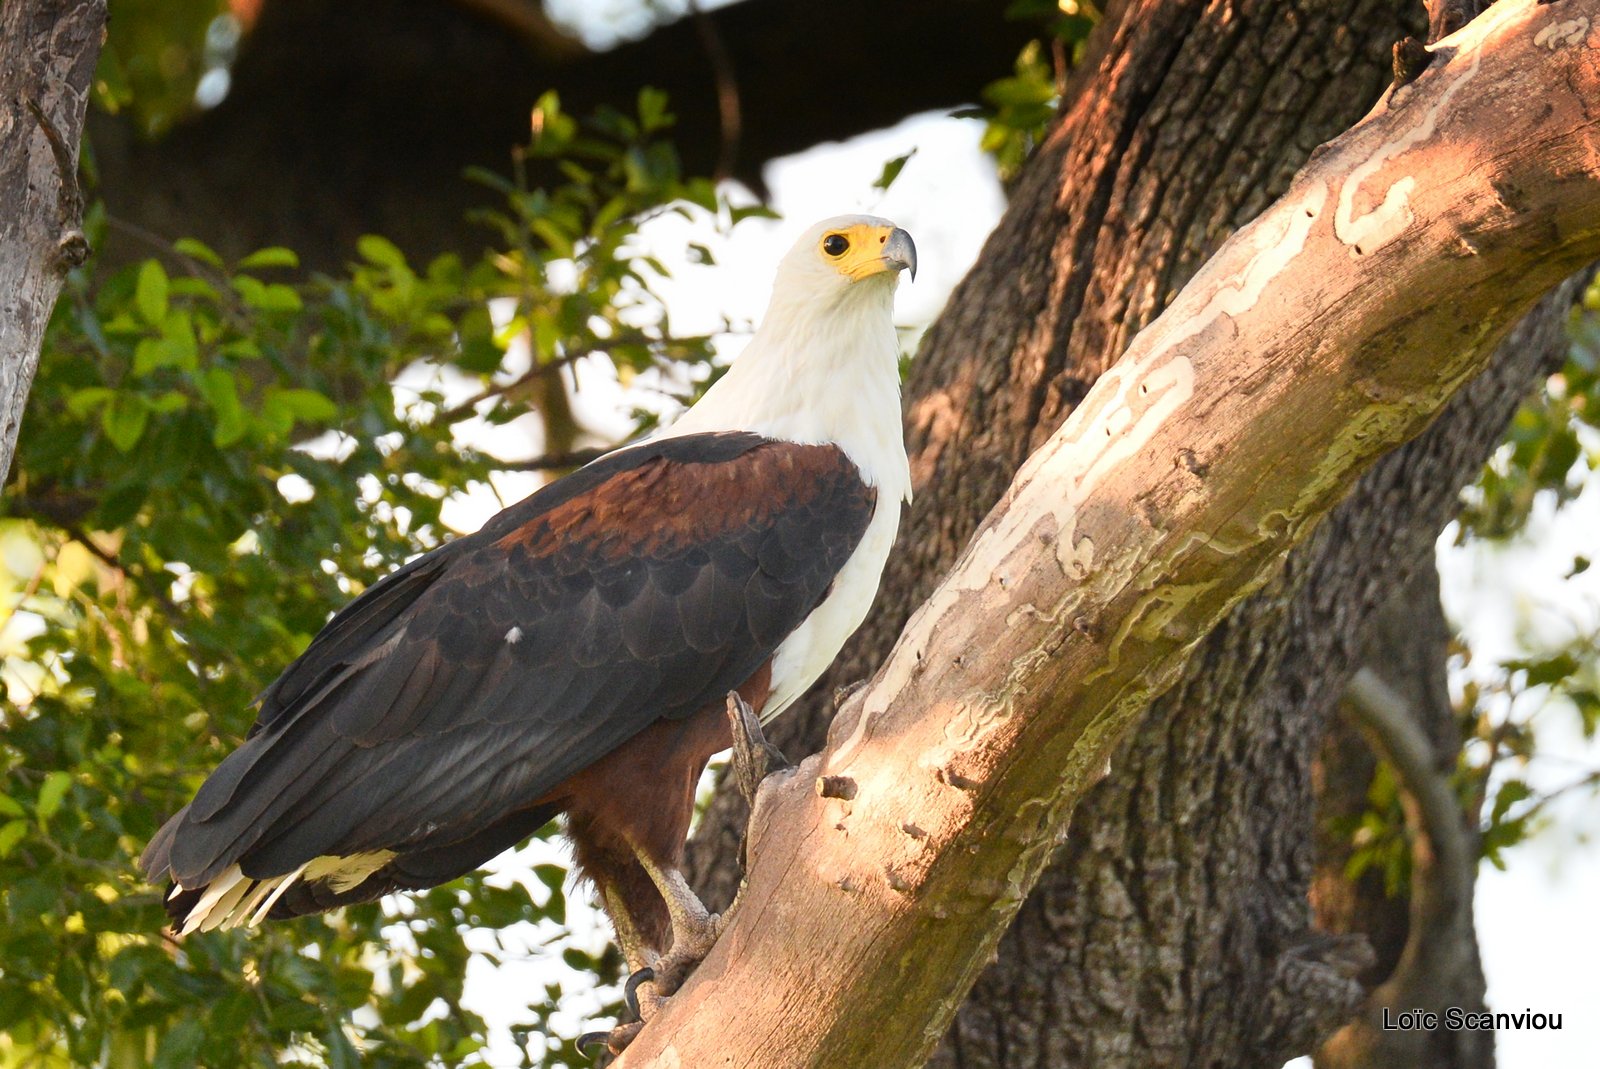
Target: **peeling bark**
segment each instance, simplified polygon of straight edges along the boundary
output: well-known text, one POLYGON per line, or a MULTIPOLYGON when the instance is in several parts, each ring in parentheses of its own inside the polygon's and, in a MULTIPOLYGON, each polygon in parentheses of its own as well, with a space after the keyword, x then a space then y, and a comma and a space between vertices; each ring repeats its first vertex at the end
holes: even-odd
POLYGON ((77 181, 77 160, 91 78, 102 43, 105 14, 104 0, 10 0, 0 11, 0 485, 8 476, 25 404, 38 363, 42 339, 67 269, 82 262, 89 251, 81 227, 82 204, 77 181))
MULTIPOLYGON (((871 687, 847 703, 830 730, 828 749, 766 792, 754 822, 747 899, 701 971, 623 1057, 621 1064, 919 1065, 1041 870, 1073 804, 1099 779, 1117 740, 1153 698, 1175 683, 1196 645, 1246 596, 1272 580, 1283 560, 1381 452, 1419 432, 1545 290, 1600 252, 1600 129, 1585 109, 1600 88, 1593 1, 1565 0, 1560 7, 1505 2, 1450 39, 1424 73, 1314 159, 1279 202, 1230 240, 1086 396, 1063 427, 1031 458, 954 570, 917 614, 871 687), (808 788, 821 773, 855 780, 854 802, 827 801, 808 788)), ((1256 1046, 1301 1050, 1327 1022, 1271 1013, 1275 1002, 1311 1005, 1348 966, 1319 941, 1308 937, 1267 949, 1272 977, 1264 992, 1215 990, 1210 997, 1266 1010, 1256 1046)))

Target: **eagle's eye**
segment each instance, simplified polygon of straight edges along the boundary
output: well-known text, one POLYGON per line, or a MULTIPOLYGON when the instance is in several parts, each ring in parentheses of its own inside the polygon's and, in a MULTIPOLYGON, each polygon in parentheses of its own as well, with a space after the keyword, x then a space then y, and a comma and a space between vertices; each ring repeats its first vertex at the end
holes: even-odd
POLYGON ((838 233, 829 235, 822 241, 822 248, 829 256, 836 257, 843 255, 849 249, 849 240, 844 236, 838 233))

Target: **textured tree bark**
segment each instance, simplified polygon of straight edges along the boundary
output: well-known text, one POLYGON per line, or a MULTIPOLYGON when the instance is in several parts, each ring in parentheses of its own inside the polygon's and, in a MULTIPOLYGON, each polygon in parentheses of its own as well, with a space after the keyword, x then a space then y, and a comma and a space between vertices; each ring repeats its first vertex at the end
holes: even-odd
POLYGON ((67 269, 82 262, 88 251, 81 227, 81 203, 75 171, 92 73, 102 44, 105 15, 104 0, 10 0, 0 11, 0 485, 8 475, 25 404, 37 367, 42 339, 67 269))
MULTIPOLYGON (((1591 3, 1566 0, 1559 11, 1526 1, 1502 4, 1444 44, 1430 68, 1310 164, 1278 203, 1224 246, 1028 463, 955 568, 911 622, 875 682, 840 711, 825 751, 771 789, 754 822, 747 900, 703 968, 623 1057, 622 1064, 919 1065, 1038 874, 1071 806, 1098 778, 1121 732, 1176 679, 1196 645, 1244 597, 1270 580, 1295 593, 1310 574, 1274 570, 1379 453, 1421 429, 1546 289, 1600 251, 1600 124, 1584 110, 1600 83, 1591 3), (854 781, 847 795, 812 791, 824 773, 854 781)), ((1161 838, 1182 840, 1231 904, 1248 903, 1248 916, 1222 939, 1194 929, 1166 940, 1181 951, 1143 974, 1188 1011, 1182 1048, 1151 1044, 1164 1061, 1266 1064, 1304 1050, 1359 994, 1324 941, 1306 937, 1306 836, 1279 858, 1268 843, 1237 837, 1238 857, 1207 842, 1189 803, 1230 789, 1218 774, 1244 780, 1250 813, 1292 798, 1294 757, 1218 715, 1248 676, 1202 696, 1200 757, 1232 744, 1228 760, 1173 766, 1197 788, 1163 800, 1161 783, 1145 783, 1136 804, 1179 804, 1170 818, 1129 822, 1157 845, 1154 878, 1182 885, 1183 867, 1161 863, 1161 838), (1239 858, 1255 851, 1300 895, 1288 903, 1237 872, 1239 858)), ((1372 557, 1375 535, 1404 563, 1422 555, 1387 516, 1343 517, 1321 530, 1313 560, 1351 568, 1372 557)), ((1130 1010, 1162 990, 1120 991, 1088 1012, 1116 1017, 1107 1048, 1083 1053, 1088 1064, 1117 1064, 1132 1035, 1130 1010)), ((1270 670, 1274 651, 1245 646, 1227 658, 1270 670)), ((1300 620, 1307 656, 1341 652, 1300 620)), ((1296 678, 1275 706, 1316 706, 1296 678)), ((1139 860, 1134 839, 1107 851, 1127 869, 1139 860)), ((1422 440, 1422 456, 1451 455, 1459 443, 1422 440)), ((1228 628, 1209 642, 1253 641, 1251 628, 1228 628)), ((1368 476, 1374 493, 1388 492, 1394 468, 1368 476)), ((1506 384, 1480 379, 1506 412, 1506 384)), ((1140 924, 1157 931, 1167 922, 1158 905, 1140 924)), ((1093 944, 1108 959, 1139 949, 1093 944)), ((1152 902, 1121 896, 1124 915, 1152 902)), ((1067 844, 1094 847, 1095 828, 1067 844)))
MULTIPOLYGON (((633 114, 641 86, 666 89, 679 122, 673 138, 692 173, 710 174, 719 164, 756 189, 765 160, 893 123, 910 114, 977 101, 981 87, 1008 70, 1035 27, 1001 17, 1000 5, 984 0, 754 0, 663 27, 645 39, 601 53, 526 38, 476 11, 512 6, 415 0, 375 8, 338 0, 267 0, 232 72, 232 88, 225 102, 153 143, 141 143, 126 121, 98 114, 91 129, 112 215, 166 238, 195 235, 230 256, 273 243, 294 247, 308 269, 339 270, 363 233, 382 233, 419 258, 450 250, 474 255, 489 234, 463 220, 493 196, 461 175, 469 164, 506 172, 512 146, 527 143, 530 107, 545 89, 559 88, 564 106, 580 115, 603 103, 633 114), (708 24, 729 63, 738 98, 737 144, 726 144, 723 91, 703 33, 708 24)), ((121 255, 148 256, 149 247, 122 241, 121 255)))

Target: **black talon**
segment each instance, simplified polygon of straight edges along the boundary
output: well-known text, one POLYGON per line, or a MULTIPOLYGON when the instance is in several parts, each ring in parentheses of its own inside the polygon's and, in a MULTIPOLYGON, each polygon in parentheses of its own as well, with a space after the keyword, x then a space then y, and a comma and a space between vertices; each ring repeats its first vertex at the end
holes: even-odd
POLYGON ((611 1030, 595 1031, 582 1034, 575 1041, 575 1046, 580 1053, 592 1060, 596 1055, 590 1053, 587 1049, 598 1044, 604 1052, 611 1030))
POLYGON ((653 968, 647 966, 638 970, 629 976, 625 983, 623 991, 625 1001, 628 1007, 636 1017, 643 1019, 637 999, 637 989, 641 984, 650 982, 656 979, 656 974, 653 968))
POLYGON ((761 782, 773 771, 792 767, 782 753, 765 738, 759 719, 737 691, 729 692, 727 700, 727 712, 730 723, 733 746, 733 770, 737 786, 748 804, 752 807, 761 782))

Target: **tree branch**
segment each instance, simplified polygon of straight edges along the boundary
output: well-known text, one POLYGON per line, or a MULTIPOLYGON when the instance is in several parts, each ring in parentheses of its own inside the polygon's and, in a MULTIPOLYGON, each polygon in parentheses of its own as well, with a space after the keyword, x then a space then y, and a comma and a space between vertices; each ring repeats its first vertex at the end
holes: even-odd
POLYGON ((1411 929, 1406 948, 1391 984, 1404 987, 1403 974, 1415 970, 1417 957, 1454 942, 1465 914, 1470 908, 1477 861, 1459 801, 1450 785, 1448 774, 1438 768, 1434 750, 1405 699, 1369 668, 1362 668, 1351 681, 1347 692, 1348 704, 1377 754, 1392 767, 1407 801, 1407 823, 1414 831, 1411 929))
POLYGON ((764 789, 753 824, 748 899, 706 963, 618 1064, 920 1065, 1048 856, 1076 800, 1104 771, 1107 754, 1135 715, 1172 682, 1196 642, 1239 600, 1258 587, 1378 454, 1417 433, 1463 381, 1483 367, 1488 346, 1546 290, 1600 253, 1600 129, 1585 108, 1600 92, 1598 0, 1506 1, 1440 46, 1435 63, 1312 161, 1282 200, 1228 243, 1091 391, 1064 426, 1029 461, 952 574, 918 613, 872 685, 841 709, 824 752, 764 789), (813 782, 823 774, 853 779, 858 795, 850 802, 820 798, 813 782))
POLYGON ((1440 1013, 1450 1005, 1470 1010, 1482 1009, 1482 980, 1472 915, 1477 859, 1466 816, 1412 704, 1370 668, 1362 668, 1350 681, 1345 704, 1375 753, 1394 770, 1412 840, 1409 921, 1405 944, 1391 974, 1369 994, 1362 1013, 1327 1041, 1317 1055, 1317 1065, 1326 1067, 1395 1065, 1444 1066, 1493 1064, 1492 1047, 1477 1035, 1457 1035, 1445 1030, 1385 1030, 1380 1014, 1422 1009, 1440 1013))
POLYGON ((26 399, 36 370, 43 336, 67 270, 83 262, 88 250, 82 231, 81 202, 77 180, 77 146, 82 134, 90 80, 100 51, 105 21, 105 0, 13 0, 0 9, 0 485, 9 472, 26 399))

